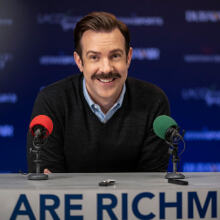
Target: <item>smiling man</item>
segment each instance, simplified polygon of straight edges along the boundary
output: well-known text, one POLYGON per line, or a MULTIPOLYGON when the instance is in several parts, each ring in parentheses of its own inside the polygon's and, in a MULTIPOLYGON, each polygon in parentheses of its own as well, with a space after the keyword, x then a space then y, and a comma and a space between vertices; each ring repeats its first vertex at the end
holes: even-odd
MULTIPOLYGON (((130 46, 130 37, 128 29, 126 25, 118 20, 114 15, 104 12, 93 12, 84 17, 78 22, 74 31, 74 39, 75 47, 74 58, 81 74, 74 75, 53 84, 47 87, 40 92, 37 98, 33 109, 32 118, 38 115, 48 115, 52 120, 54 125, 54 129, 46 144, 42 148, 41 156, 42 162, 42 169, 45 173, 52 172, 145 172, 166 171, 169 159, 168 146, 161 140, 154 135, 152 128, 153 122, 156 117, 163 114, 169 115, 169 104, 166 96, 161 89, 150 83, 127 77, 132 55, 132 49, 130 46)), ((28 162, 29 172, 35 172, 35 167, 33 161, 33 156, 29 150, 32 146, 32 136, 28 134, 27 144, 28 152, 28 162)))
POLYGON ((107 32, 101 29, 99 33, 94 30, 89 30, 85 31, 81 39, 82 52, 74 52, 74 56, 76 63, 80 70, 84 74, 86 85, 87 90, 92 99, 100 106, 103 113, 107 113, 110 108, 112 107, 119 97, 122 91, 123 86, 127 77, 128 68, 130 64, 132 52, 132 48, 129 48, 128 53, 126 53, 125 46, 125 40, 122 34, 118 28, 114 28, 113 30, 107 32))

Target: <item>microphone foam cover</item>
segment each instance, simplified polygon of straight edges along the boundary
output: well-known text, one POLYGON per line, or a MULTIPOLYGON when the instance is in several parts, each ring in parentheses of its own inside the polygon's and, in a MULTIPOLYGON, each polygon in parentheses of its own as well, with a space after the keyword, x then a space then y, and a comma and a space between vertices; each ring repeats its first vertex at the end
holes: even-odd
POLYGON ((166 135, 167 129, 171 127, 176 127, 178 126, 175 120, 170 117, 166 115, 162 115, 160 116, 159 116, 154 120, 153 125, 153 130, 156 135, 162 139, 165 139, 166 135))
POLYGON ((39 125, 45 128, 47 132, 47 136, 48 136, 52 133, 53 129, 53 123, 51 119, 49 119, 51 118, 45 115, 39 115, 35 117, 34 117, 31 122, 29 126, 29 129, 33 136, 34 136, 34 132, 33 128, 38 125, 39 125))

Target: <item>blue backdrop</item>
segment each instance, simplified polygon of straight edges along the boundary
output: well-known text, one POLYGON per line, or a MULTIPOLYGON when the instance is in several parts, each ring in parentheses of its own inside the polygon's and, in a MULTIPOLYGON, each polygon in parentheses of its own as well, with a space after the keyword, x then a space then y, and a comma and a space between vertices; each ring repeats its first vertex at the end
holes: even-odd
POLYGON ((187 147, 181 158, 180 169, 184 171, 220 171, 220 130, 219 125, 220 93, 220 2, 216 0, 209 1, 203 0, 186 1, 162 0, 152 0, 102 1, 98 0, 94 1, 85 0, 77 1, 56 1, 0 0, 0 172, 16 172, 27 169, 26 160, 26 135, 34 101, 41 88, 68 75, 79 73, 73 59, 73 30, 76 22, 84 15, 92 11, 107 11, 113 13, 128 26, 131 32, 131 43, 134 51, 132 64, 128 75, 155 83, 163 89, 170 100, 172 116, 186 132, 185 138, 187 147))

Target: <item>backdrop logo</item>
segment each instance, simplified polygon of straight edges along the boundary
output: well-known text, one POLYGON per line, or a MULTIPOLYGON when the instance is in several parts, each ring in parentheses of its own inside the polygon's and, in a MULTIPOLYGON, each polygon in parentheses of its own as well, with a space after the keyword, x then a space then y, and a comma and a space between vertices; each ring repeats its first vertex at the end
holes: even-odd
POLYGON ((182 89, 181 95, 184 100, 191 100, 189 99, 196 100, 204 100, 208 106, 212 106, 215 105, 220 106, 220 90, 214 90, 206 88, 191 88, 189 89, 182 89))
POLYGON ((18 99, 16 94, 14 93, 4 93, 0 94, 0 104, 5 103, 12 103, 12 104, 16 103, 18 99))
POLYGON ((203 141, 220 141, 220 131, 211 131, 207 130, 203 131, 189 131, 191 130, 187 131, 185 135, 184 134, 184 139, 188 141, 198 141, 196 140, 203 141))
POLYGON ((160 58, 160 50, 157 48, 134 48, 133 51, 132 59, 137 60, 159 60, 160 58))
POLYGON ((72 16, 66 15, 62 13, 55 13, 53 14, 43 14, 45 15, 39 14, 37 17, 37 23, 40 24, 57 24, 61 26, 63 30, 64 31, 73 30, 78 20, 79 20, 83 17, 79 16, 72 16))
POLYGON ((41 56, 39 60, 40 65, 47 65, 45 66, 52 65, 65 65, 63 66, 70 65, 75 65, 75 61, 72 55, 44 55, 45 56, 41 56))
POLYGON ((126 24, 126 25, 131 26, 163 26, 164 22, 163 18, 161 17, 118 17, 118 19, 126 24))
POLYGON ((187 10, 185 13, 185 18, 187 22, 191 22, 192 24, 192 22, 199 23, 211 22, 212 23, 220 22, 220 11, 197 11, 187 10))
POLYGON ((7 62, 11 60, 12 60, 12 55, 8 53, 4 53, 6 54, 0 54, 0 69, 4 69, 5 67, 7 62))
POLYGON ((220 172, 220 163, 184 163, 183 168, 183 172, 220 172))
POLYGON ((14 126, 10 125, 0 125, 0 137, 4 137, 2 138, 9 137, 13 137, 14 135, 14 126))
MULTIPOLYGON (((59 25, 61 26, 63 31, 73 30, 74 29, 76 24, 82 17, 83 16, 72 16, 61 13, 54 13, 50 14, 38 14, 37 17, 37 23, 40 24, 48 24, 55 25, 53 24, 59 25)), ((130 26, 162 26, 164 23, 164 21, 162 17, 118 17, 119 20, 130 26)))
POLYGON ((187 63, 220 63, 220 54, 213 54, 209 55, 203 54, 186 54, 184 57, 184 61, 187 63))
POLYGON ((4 18, 5 19, 1 18, 0 19, 0 26, 9 26, 13 24, 13 20, 12 19, 4 18))

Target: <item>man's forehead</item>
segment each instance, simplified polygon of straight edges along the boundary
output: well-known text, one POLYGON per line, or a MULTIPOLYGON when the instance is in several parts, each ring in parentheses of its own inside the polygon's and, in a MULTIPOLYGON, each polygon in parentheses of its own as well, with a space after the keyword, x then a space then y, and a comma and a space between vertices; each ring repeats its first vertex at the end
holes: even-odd
POLYGON ((85 31, 81 39, 81 46, 83 50, 87 50, 83 52, 94 51, 99 52, 99 49, 102 48, 108 48, 109 51, 118 50, 125 50, 125 41, 124 37, 121 33, 119 29, 115 29, 109 32, 104 31, 96 32, 91 30, 85 31))
POLYGON ((82 34, 82 38, 87 35, 90 34, 90 35, 93 34, 97 36, 98 35, 108 35, 108 36, 112 34, 118 34, 122 36, 123 37, 122 33, 121 32, 118 28, 114 28, 111 30, 98 30, 96 31, 91 29, 87 30, 82 34))

